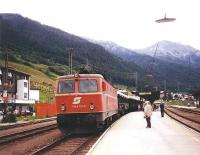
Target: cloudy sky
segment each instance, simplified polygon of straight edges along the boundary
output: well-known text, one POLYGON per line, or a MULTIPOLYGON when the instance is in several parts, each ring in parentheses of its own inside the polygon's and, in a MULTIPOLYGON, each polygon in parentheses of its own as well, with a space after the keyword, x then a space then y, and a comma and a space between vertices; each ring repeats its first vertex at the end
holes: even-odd
POLYGON ((199 0, 0 0, 0 13, 17 13, 21 15, 51 26, 56 27, 70 33, 80 36, 92 39, 99 40, 111 41, 128 48, 135 49, 147 47, 161 40, 167 40, 193 46, 194 47, 200 49, 200 17, 199 0), (164 17, 165 12, 168 17, 172 17, 178 19, 174 22, 168 23, 155 23, 154 20, 164 17))

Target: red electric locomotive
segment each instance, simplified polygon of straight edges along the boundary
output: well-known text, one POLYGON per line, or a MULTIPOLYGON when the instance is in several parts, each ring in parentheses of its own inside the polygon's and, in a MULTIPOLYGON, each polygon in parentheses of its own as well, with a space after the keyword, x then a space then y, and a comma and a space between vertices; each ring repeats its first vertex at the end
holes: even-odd
POLYGON ((113 118, 117 115, 118 111, 117 91, 104 79, 102 75, 98 74, 76 74, 74 75, 68 75, 59 77, 56 82, 56 93, 55 93, 57 112, 57 122, 58 126, 63 132, 72 133, 87 133, 96 131, 103 128, 103 127, 111 122, 113 118))

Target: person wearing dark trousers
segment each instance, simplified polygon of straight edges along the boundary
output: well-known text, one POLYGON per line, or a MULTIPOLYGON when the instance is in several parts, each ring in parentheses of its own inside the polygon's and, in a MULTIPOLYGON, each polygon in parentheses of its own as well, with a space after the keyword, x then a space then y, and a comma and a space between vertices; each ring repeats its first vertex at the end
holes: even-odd
POLYGON ((151 128, 151 117, 146 117, 147 124, 147 128, 151 128))
POLYGON ((146 128, 151 128, 151 117, 153 109, 149 102, 148 101, 144 103, 144 117, 146 118, 147 126, 146 128))
POLYGON ((161 117, 164 117, 164 103, 161 103, 160 105, 161 117))

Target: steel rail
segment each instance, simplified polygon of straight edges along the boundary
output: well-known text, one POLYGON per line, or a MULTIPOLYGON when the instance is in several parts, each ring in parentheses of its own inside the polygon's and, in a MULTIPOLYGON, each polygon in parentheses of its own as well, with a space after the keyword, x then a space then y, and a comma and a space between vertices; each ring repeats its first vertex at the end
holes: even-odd
POLYGON ((87 141, 86 139, 85 142, 81 143, 72 153, 69 154, 71 155, 77 155, 80 150, 84 147, 91 142, 91 140, 95 138, 97 136, 90 136, 92 137, 88 137, 87 141))
MULTIPOLYGON (((175 109, 177 109, 181 111, 188 112, 186 113, 191 113, 195 114, 200 115, 200 111, 192 110, 194 109, 181 108, 176 108, 175 106, 175 109)), ((174 107, 173 106, 173 108, 174 108, 174 107)))
POLYGON ((8 135, 2 136, 0 140, 0 144, 5 144, 21 139, 32 136, 36 134, 42 133, 47 131, 52 130, 57 128, 57 125, 55 124, 47 126, 46 126, 39 128, 37 128, 21 132, 8 135))
MULTIPOLYGON (((172 113, 174 113, 174 114, 187 120, 189 120, 198 124, 200 124, 200 121, 197 121, 190 118, 184 116, 173 111, 169 109, 166 109, 172 113)), ((192 114, 193 114, 193 113, 192 112, 192 114)))
MULTIPOLYGON (((70 140, 70 138, 73 139, 73 138, 77 138, 77 136, 74 137, 73 135, 69 134, 53 142, 52 143, 47 145, 36 151, 29 155, 41 155, 49 151, 50 151, 61 144, 61 143, 67 141, 65 140, 70 140)), ((71 155, 76 155, 96 137, 101 135, 101 132, 92 136, 87 137, 83 137, 83 138, 87 138, 87 139, 83 141, 85 142, 81 142, 78 146, 77 145, 74 149, 70 154, 71 155)), ((82 136, 83 135, 80 135, 80 139, 82 136)))
MULTIPOLYGON (((167 108, 167 110, 168 110, 172 113, 177 115, 178 116, 190 121, 194 122, 198 124, 200 124, 200 122, 187 117, 182 115, 175 112, 170 109, 167 108)), ((191 114, 193 114, 192 112, 191 114)), ((181 110, 180 109, 180 111, 181 111, 181 110)))
MULTIPOLYGON (((176 118, 169 113, 170 112, 175 115, 177 115, 177 116, 182 118, 183 119, 187 121, 189 121, 193 123, 194 123, 194 122, 183 117, 178 115, 175 113, 174 113, 167 109, 165 109, 165 113, 170 117, 180 123, 185 125, 186 126, 200 133, 200 129, 194 127, 183 121, 181 121, 181 120, 176 118)), ((198 124, 199 124, 199 123, 198 122, 198 124)))
POLYGON ((29 155, 41 155, 46 152, 47 152, 61 143, 66 140, 70 138, 71 136, 69 133, 68 135, 64 135, 66 136, 60 138, 53 142, 49 144, 34 152, 29 155))
POLYGON ((0 130, 2 130, 14 128, 20 127, 28 125, 36 124, 41 123, 48 122, 56 120, 56 118, 48 118, 50 119, 45 119, 33 121, 20 123, 11 124, 11 125, 0 126, 0 130))

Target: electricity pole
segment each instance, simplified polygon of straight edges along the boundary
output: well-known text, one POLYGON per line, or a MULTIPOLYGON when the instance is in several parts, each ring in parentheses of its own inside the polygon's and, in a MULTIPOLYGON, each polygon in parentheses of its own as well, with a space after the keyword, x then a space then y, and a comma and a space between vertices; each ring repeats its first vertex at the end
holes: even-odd
POLYGON ((72 48, 70 48, 68 49, 69 53, 69 62, 70 74, 72 74, 72 55, 74 51, 74 49, 72 48))
POLYGON ((7 103, 8 99, 7 101, 8 97, 7 86, 8 85, 7 81, 8 69, 8 54, 6 49, 5 58, 5 67, 4 74, 3 78, 4 76, 3 83, 3 95, 4 109, 3 118, 5 118, 7 113, 7 103))
POLYGON ((179 92, 179 82, 177 82, 177 92, 179 92))
POLYGON ((137 93, 138 85, 138 72, 136 72, 135 75, 135 85, 136 91, 137 93))
POLYGON ((86 60, 86 66, 89 66, 88 57, 86 60))
POLYGON ((164 80, 164 91, 166 91, 166 80, 164 80))
POLYGON ((7 81, 8 69, 8 53, 6 49, 5 62, 5 76, 4 74, 5 78, 4 85, 7 85, 7 81))

